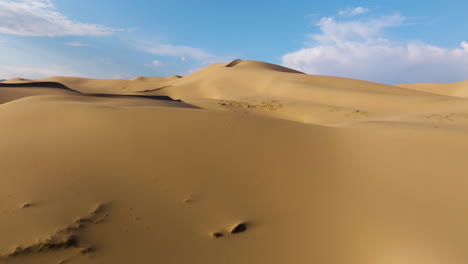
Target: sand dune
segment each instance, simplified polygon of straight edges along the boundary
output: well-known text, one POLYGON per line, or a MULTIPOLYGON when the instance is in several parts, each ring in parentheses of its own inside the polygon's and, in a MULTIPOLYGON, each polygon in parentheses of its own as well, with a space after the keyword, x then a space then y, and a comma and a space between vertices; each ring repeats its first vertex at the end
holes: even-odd
POLYGON ((429 264, 464 263, 468 261, 466 242, 468 215, 465 156, 468 146, 468 108, 462 84, 448 92, 436 92, 426 84, 393 86, 343 78, 308 75, 276 65, 259 62, 238 60, 230 63, 215 64, 186 77, 140 77, 130 80, 103 80, 68 77, 54 77, 38 80, 8 80, 0 84, 0 169, 0 263, 265 263, 388 264, 398 263, 429 264))
POLYGON ((35 81, 31 79, 19 78, 14 78, 12 79, 2 80, 3 83, 25 83, 31 82, 35 81))
POLYGON ((179 78, 175 76, 165 78, 155 77, 139 77, 131 80, 109 79, 92 79, 73 77, 53 77, 36 80, 32 82, 53 82, 62 84, 69 88, 83 93, 96 94, 129 94, 139 90, 152 90, 155 88, 168 86, 164 83, 170 82, 179 78))
POLYGON ((451 83, 426 83, 404 84, 395 85, 401 87, 402 87, 414 90, 449 96, 460 97, 468 98, 468 81, 461 81, 463 82, 451 83))
MULTIPOLYGON (((334 126, 361 124, 365 122, 397 122, 424 125, 432 124, 426 117, 441 112, 458 113, 464 103, 461 99, 428 92, 344 78, 308 75, 276 65, 261 62, 236 60, 230 63, 214 64, 186 77, 174 76, 166 78, 138 78, 131 80, 102 80, 67 77, 55 77, 39 80, 35 82, 55 82, 60 83, 71 89, 88 94, 105 94, 167 96, 193 104, 206 109, 247 112, 307 123, 334 126)), ((462 118, 461 123, 466 124, 462 118)))

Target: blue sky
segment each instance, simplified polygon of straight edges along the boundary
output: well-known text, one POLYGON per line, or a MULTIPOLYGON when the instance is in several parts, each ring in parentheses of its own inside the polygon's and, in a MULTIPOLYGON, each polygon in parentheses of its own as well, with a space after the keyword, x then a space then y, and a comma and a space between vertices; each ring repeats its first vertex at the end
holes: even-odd
POLYGON ((431 0, 421 1, 305 1, 225 1, 203 0, 196 1, 142 0, 0 0, 0 79, 16 77, 39 78, 54 75, 68 75, 101 78, 131 78, 137 76, 154 76, 187 75, 214 62, 225 62, 235 59, 259 60, 282 65, 309 73, 356 78, 391 84, 410 82, 454 82, 468 79, 468 19, 468 2, 460 0, 440 1, 431 0))

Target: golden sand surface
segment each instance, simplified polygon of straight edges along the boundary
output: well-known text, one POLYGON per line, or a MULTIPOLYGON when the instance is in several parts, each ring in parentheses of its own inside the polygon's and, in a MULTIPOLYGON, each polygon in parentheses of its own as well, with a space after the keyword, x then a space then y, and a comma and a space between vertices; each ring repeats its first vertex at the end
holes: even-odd
POLYGON ((0 82, 0 263, 71 263, 134 263, 195 264, 225 263, 416 264, 468 264, 468 82, 452 84, 405 84, 393 86, 345 78, 310 75, 276 65, 255 61, 237 61, 214 64, 188 76, 140 77, 129 80, 90 79, 73 77, 54 77, 37 80, 13 79, 0 82))

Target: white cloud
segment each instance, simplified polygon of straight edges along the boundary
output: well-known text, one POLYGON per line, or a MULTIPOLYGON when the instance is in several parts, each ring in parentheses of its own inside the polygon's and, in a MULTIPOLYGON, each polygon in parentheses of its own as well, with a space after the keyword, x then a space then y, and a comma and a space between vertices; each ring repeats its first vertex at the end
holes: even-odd
POLYGON ((116 31, 121 31, 121 29, 116 29, 103 25, 82 23, 73 21, 57 11, 52 0, 0 0, 0 33, 27 36, 52 36, 75 35, 109 35, 116 31))
POLYGON ((402 25, 406 18, 399 15, 394 15, 390 16, 385 16, 378 19, 362 20, 355 20, 340 22, 333 18, 329 17, 325 17, 319 20, 316 24, 321 30, 321 34, 310 35, 310 38, 320 44, 331 43, 338 45, 344 42, 353 40, 371 42, 379 39, 380 36, 385 28, 396 27, 402 25))
POLYGON ((192 47, 183 45, 161 44, 157 44, 155 45, 147 46, 141 49, 151 54, 159 56, 175 57, 180 58, 181 62, 185 63, 189 62, 189 58, 191 59, 190 62, 192 62, 189 69, 184 71, 180 72, 181 75, 187 75, 199 70, 206 66, 214 63, 225 62, 232 60, 234 58, 238 57, 238 55, 232 55, 218 56, 199 48, 192 47))
POLYGON ((405 43, 394 41, 385 37, 384 32, 386 28, 401 26, 406 19, 398 14, 391 16, 384 16, 377 19, 339 21, 334 18, 328 17, 323 18, 316 24, 322 33, 308 36, 314 42, 311 46, 286 54, 282 58, 282 65, 312 74, 340 76, 386 83, 424 82, 448 82, 468 79, 468 42, 461 42, 460 48, 449 49, 427 44, 419 41, 409 41, 405 43))
POLYGON ((154 60, 151 64, 151 66, 155 67, 159 67, 162 66, 162 62, 158 61, 159 60, 154 60))
POLYGON ((147 47, 142 50, 152 54, 160 56, 184 57, 190 57, 200 61, 210 59, 216 56, 207 52, 202 49, 181 45, 162 44, 158 44, 151 47, 147 47))
POLYGON ((91 47, 93 46, 88 44, 77 42, 70 42, 66 43, 66 45, 76 47, 91 47))
POLYGON ((32 79, 36 79, 54 76, 77 76, 78 74, 72 71, 61 69, 57 67, 33 67, 27 66, 5 65, 0 65, 0 79, 23 78, 32 79))
POLYGON ((462 41, 460 45, 464 50, 468 50, 468 42, 464 41, 463 42, 462 41))
POLYGON ((350 8, 339 10, 338 9, 338 14, 341 16, 353 16, 368 13, 369 11, 369 9, 364 7, 356 7, 354 8, 350 8))

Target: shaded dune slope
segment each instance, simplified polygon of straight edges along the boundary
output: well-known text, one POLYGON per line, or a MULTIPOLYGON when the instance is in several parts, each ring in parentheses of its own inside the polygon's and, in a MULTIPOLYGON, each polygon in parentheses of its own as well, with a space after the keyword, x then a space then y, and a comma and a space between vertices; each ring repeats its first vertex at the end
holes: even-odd
MULTIPOLYGON (((132 98, 153 99, 163 101, 181 101, 179 100, 174 100, 167 96, 156 95, 134 94, 104 93, 100 93, 99 89, 92 91, 96 92, 84 93, 78 90, 72 89, 61 83, 48 81, 26 81, 23 79, 19 79, 22 80, 17 82, 15 78, 14 81, 0 82, 0 103, 4 103, 27 97, 41 95, 78 95, 91 97, 110 98, 132 98)), ((68 78, 72 80, 76 78, 68 78)), ((62 77, 59 80, 67 77, 62 77)))

